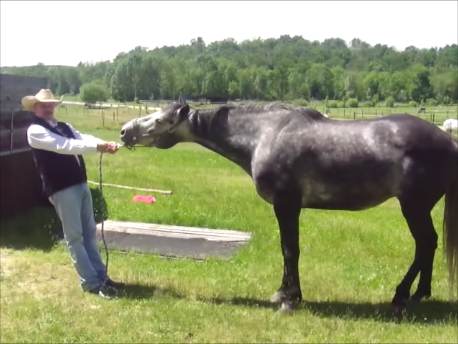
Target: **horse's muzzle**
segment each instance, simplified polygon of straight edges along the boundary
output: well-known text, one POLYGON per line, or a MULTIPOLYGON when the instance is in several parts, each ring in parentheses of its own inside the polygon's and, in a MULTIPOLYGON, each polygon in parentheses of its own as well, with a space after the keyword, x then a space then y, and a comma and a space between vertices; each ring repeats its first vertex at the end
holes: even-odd
POLYGON ((120 132, 120 140, 127 146, 134 146, 137 140, 135 129, 132 123, 128 121, 122 128, 120 132))

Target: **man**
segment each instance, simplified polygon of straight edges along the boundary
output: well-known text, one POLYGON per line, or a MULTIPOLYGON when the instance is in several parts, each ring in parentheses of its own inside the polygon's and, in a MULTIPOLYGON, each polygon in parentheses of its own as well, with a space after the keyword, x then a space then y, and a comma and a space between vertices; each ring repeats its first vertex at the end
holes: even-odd
POLYGON ((98 249, 92 197, 87 182, 86 168, 82 154, 99 152, 113 154, 117 152, 120 147, 114 142, 106 142, 93 136, 79 133, 70 124, 57 121, 54 117, 54 109, 61 104, 63 100, 56 100, 49 89, 43 89, 34 96, 27 96, 22 99, 22 104, 25 109, 35 113, 35 119, 28 129, 27 134, 28 142, 32 149, 35 162, 41 177, 45 193, 54 207, 62 223, 65 238, 75 270, 79 276, 82 290, 109 298, 117 294, 117 288, 122 287, 123 283, 115 282, 108 277, 105 272, 105 267, 98 249))

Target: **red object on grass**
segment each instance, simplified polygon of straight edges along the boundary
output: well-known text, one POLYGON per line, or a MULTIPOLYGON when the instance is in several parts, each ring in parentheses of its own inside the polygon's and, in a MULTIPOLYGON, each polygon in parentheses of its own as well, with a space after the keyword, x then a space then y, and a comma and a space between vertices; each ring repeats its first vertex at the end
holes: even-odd
POLYGON ((136 195, 138 196, 134 196, 132 200, 134 202, 152 203, 154 203, 156 201, 154 197, 150 195, 151 196, 146 196, 136 195))

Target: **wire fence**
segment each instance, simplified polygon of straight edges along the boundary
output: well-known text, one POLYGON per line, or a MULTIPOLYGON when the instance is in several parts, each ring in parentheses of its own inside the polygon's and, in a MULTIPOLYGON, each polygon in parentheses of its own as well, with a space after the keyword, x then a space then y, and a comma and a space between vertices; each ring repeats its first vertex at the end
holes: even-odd
MULTIPOLYGON (((112 103, 106 103, 89 105, 82 103, 67 103, 59 108, 58 114, 72 117, 72 121, 84 118, 93 124, 103 127, 116 127, 121 126, 133 118, 147 115, 157 111, 177 101, 167 100, 156 100, 154 101, 140 101, 140 104, 112 103)), ((442 125, 444 121, 450 118, 458 119, 458 108, 438 106, 434 107, 403 107, 399 106, 395 108, 381 107, 336 108, 329 108, 325 105, 321 103, 315 104, 311 103, 309 106, 325 114, 334 119, 364 119, 382 117, 393 114, 404 113, 414 115, 437 125, 442 125)), ((219 105, 206 103, 199 101, 188 101, 190 106, 198 109, 215 107, 219 105)), ((255 101, 243 101, 235 104, 264 103, 255 101)))

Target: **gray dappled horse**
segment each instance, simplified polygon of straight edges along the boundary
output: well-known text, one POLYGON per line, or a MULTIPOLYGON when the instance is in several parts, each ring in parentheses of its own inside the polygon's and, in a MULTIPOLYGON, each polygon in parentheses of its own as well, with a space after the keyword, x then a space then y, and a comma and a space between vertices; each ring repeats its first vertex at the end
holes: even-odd
POLYGON ((327 118, 314 109, 279 105, 259 106, 224 106, 202 110, 191 109, 188 105, 174 104, 162 110, 147 116, 133 119, 124 125, 120 133, 121 139, 128 148, 137 145, 167 149, 181 142, 195 142, 233 161, 251 176, 260 197, 272 205, 279 225, 284 266, 282 284, 270 301, 282 304, 283 309, 293 309, 302 299, 298 267, 299 255, 299 216, 302 208, 357 211, 375 207, 395 196, 399 201, 401 209, 416 244, 414 260, 404 278, 397 287, 391 304, 399 309, 404 309, 408 302, 430 297, 433 263, 438 238, 430 213, 437 202, 445 195, 445 207, 443 220, 444 248, 447 260, 451 285, 458 274, 458 144, 450 135, 425 120, 407 114, 397 114, 368 120, 334 120, 327 118), (416 292, 410 296, 411 286, 419 272, 420 277, 416 292))

